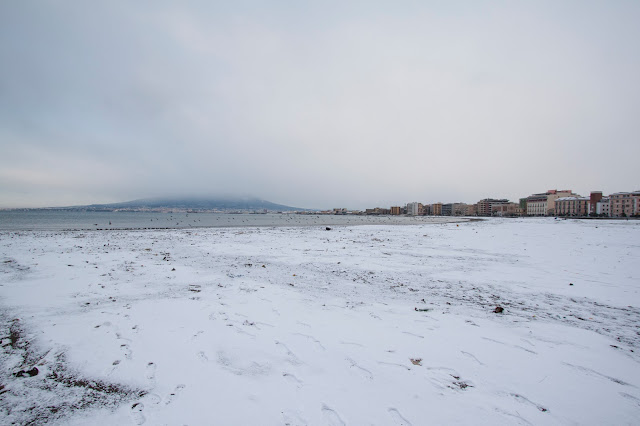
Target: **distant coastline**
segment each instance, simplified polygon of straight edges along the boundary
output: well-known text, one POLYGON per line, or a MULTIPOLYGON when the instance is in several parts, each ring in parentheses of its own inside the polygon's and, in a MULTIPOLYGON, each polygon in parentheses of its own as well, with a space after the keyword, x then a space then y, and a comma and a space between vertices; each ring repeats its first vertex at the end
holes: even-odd
POLYGON ((474 219, 467 218, 422 216, 418 217, 406 216, 329 215, 325 214, 270 213, 260 214, 245 213, 183 212, 133 211, 112 211, 49 209, 0 211, 0 231, 112 231, 135 230, 177 229, 229 228, 238 227, 322 227, 372 225, 413 225, 463 222, 474 219))
POLYGON ((247 213, 259 213, 264 214, 270 212, 282 213, 289 212, 312 211, 316 210, 289 206, 251 197, 231 197, 213 198, 191 197, 158 198, 141 199, 124 202, 104 204, 81 205, 62 207, 14 208, 0 210, 25 211, 37 211, 114 212, 143 212, 166 213, 230 213, 234 214, 247 213))

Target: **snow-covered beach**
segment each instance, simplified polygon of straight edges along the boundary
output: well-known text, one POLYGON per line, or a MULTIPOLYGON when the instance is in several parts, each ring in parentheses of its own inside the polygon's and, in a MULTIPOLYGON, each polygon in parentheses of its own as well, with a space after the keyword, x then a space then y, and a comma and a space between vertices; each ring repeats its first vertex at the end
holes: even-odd
POLYGON ((201 425, 252 425, 637 424, 640 414, 640 221, 525 219, 492 219, 478 222, 393 226, 233 228, 121 231, 5 231, 0 233, 0 302, 2 329, 1 423, 201 425))

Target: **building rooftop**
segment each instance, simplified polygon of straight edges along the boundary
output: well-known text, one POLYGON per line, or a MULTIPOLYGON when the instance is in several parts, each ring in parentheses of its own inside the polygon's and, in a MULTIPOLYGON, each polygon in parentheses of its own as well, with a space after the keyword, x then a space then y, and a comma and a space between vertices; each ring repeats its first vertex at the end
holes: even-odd
POLYGON ((628 192, 618 192, 610 194, 610 196, 619 195, 640 195, 640 190, 636 190, 638 191, 628 192))
POLYGON ((558 201, 562 201, 579 200, 590 200, 590 198, 588 197, 570 196, 568 197, 562 197, 557 199, 556 202, 558 201))

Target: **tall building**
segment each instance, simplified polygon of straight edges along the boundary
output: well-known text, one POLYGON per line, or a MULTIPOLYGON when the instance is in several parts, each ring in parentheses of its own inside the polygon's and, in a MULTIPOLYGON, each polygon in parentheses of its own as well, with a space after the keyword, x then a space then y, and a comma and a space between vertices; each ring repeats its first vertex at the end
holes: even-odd
POLYGON ((524 211, 518 203, 499 203, 492 206, 491 216, 496 216, 507 217, 522 216, 524 211))
POLYGON ((386 215, 390 214, 390 209, 386 209, 378 207, 377 207, 373 209, 367 209, 365 210, 365 214, 370 215, 386 215))
POLYGON ((478 201, 477 206, 477 212, 478 216, 491 216, 493 206, 501 204, 506 204, 510 202, 506 199, 494 199, 489 198, 478 201))
POLYGON ((529 216, 541 216, 546 215, 547 211, 547 193, 531 194, 526 200, 526 214, 529 216))
POLYGON ((526 198, 526 214, 530 216, 540 216, 555 215, 555 201, 559 198, 563 197, 578 196, 570 190, 557 190, 550 190, 545 193, 534 194, 526 198))
POLYGON ((470 204, 466 206, 466 210, 465 215, 468 216, 476 216, 477 214, 477 204, 470 204))
POLYGON ((589 206, 589 215, 593 215, 594 217, 597 213, 596 212, 597 208, 597 204, 601 202, 603 195, 601 191, 593 191, 590 193, 589 206))
POLYGON ((640 189, 639 191, 629 192, 621 192, 612 194, 609 196, 610 202, 610 217, 627 217, 640 215, 640 189))
POLYGON ((406 209, 408 215, 416 216, 422 214, 422 206, 421 204, 416 202, 412 202, 407 204, 406 209))
POLYGON ((441 205, 441 214, 444 216, 462 216, 466 214, 466 204, 462 203, 448 203, 441 205))
POLYGON ((560 216, 576 216, 583 217, 589 215, 590 205, 590 197, 574 197, 562 197, 555 200, 555 215, 560 216))
POLYGON ((595 216, 606 217, 611 217, 610 206, 610 198, 606 197, 603 197, 600 201, 596 202, 595 207, 595 211, 594 209, 595 216))
POLYGON ((403 211, 403 208, 398 206, 392 206, 390 209, 390 214, 393 215, 401 215, 403 211))
POLYGON ((524 198, 520 198, 519 201, 519 205, 522 210, 526 213, 527 209, 527 199, 526 197, 524 198))
POLYGON ((466 215, 467 209, 467 204, 463 203, 453 203, 452 206, 452 215, 455 216, 462 216, 466 215))
POLYGON ((432 215, 438 216, 442 215, 442 203, 435 203, 431 205, 431 211, 432 215))

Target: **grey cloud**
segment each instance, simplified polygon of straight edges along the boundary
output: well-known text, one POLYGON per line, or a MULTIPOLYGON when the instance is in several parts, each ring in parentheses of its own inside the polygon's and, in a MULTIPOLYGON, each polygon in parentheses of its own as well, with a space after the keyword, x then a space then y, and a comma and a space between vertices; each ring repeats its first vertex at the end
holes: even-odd
POLYGON ((360 206, 411 201, 475 201, 488 195, 513 198, 556 187, 569 187, 584 193, 594 188, 609 191, 637 189, 638 136, 640 31, 637 27, 640 8, 635 2, 540 2, 521 4, 494 2, 431 3, 427 2, 320 4, 199 2, 15 3, 0 4, 0 64, 0 128, 0 197, 2 205, 46 205, 108 201, 180 192, 253 194, 273 201, 308 207, 360 206), (616 158, 616 169, 602 167, 607 156, 616 158))

